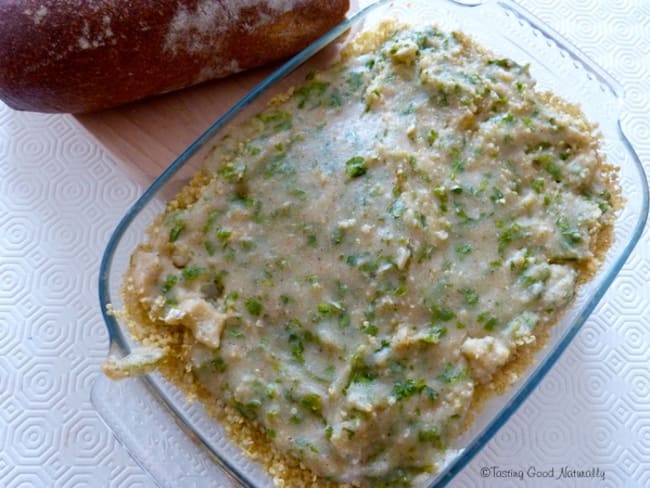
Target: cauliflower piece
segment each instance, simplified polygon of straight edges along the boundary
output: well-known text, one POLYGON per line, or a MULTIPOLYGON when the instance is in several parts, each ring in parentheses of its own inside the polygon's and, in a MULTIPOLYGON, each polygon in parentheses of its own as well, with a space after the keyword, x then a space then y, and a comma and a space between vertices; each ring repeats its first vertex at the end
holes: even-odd
POLYGON ((150 300, 153 292, 157 290, 157 282, 162 270, 162 265, 158 256, 153 252, 138 249, 134 254, 131 262, 132 269, 131 273, 132 281, 136 293, 140 300, 150 300))
POLYGON ((168 323, 174 325, 181 324, 192 330, 197 341, 210 348, 219 348, 222 333, 227 320, 232 315, 220 312, 213 306, 205 300, 200 298, 187 298, 179 303, 177 307, 170 308, 163 320, 168 323))
POLYGON ((155 370, 159 363, 164 359, 167 354, 167 349, 154 346, 145 346, 133 349, 131 353, 121 359, 113 355, 109 356, 103 366, 104 373, 111 379, 116 380, 147 374, 155 370))
POLYGON ((510 357, 510 350, 502 340, 491 336, 487 336, 482 338, 467 338, 463 343, 461 347, 461 352, 466 358, 470 364, 473 377, 481 383, 485 383, 489 381, 497 370, 507 362, 510 357))

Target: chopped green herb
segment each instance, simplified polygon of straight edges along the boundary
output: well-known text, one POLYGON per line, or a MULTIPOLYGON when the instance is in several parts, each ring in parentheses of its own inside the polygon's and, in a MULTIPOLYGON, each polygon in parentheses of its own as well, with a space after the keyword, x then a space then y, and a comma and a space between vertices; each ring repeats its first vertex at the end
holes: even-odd
POLYGON ((466 255, 472 252, 472 245, 469 243, 465 243, 463 244, 456 244, 455 249, 456 253, 463 255, 466 255))
POLYGON ((297 415, 295 414, 293 414, 290 418, 289 420, 291 424, 297 425, 301 424, 303 419, 297 415))
POLYGON ((503 253, 508 245, 514 241, 521 240, 526 238, 530 236, 530 231, 527 227, 523 227, 516 223, 512 223, 508 228, 499 233, 498 241, 499 241, 498 249, 500 253, 503 253))
POLYGON ((427 385, 424 389, 423 391, 429 399, 429 400, 434 401, 438 398, 439 394, 438 391, 434 390, 434 389, 427 385))
POLYGON ((217 372, 222 373, 226 371, 227 367, 227 365, 223 359, 219 357, 216 357, 212 362, 213 367, 214 367, 217 372))
POLYGON ((287 158, 285 153, 279 153, 270 157, 264 161, 264 166, 263 177, 267 179, 278 175, 283 176, 293 175, 297 171, 291 160, 287 158))
POLYGON ((318 240, 316 235, 314 234, 310 234, 306 236, 306 244, 310 247, 317 247, 318 243, 318 240))
POLYGON ((297 334, 293 333, 289 335, 289 342, 291 346, 291 354, 294 359, 300 364, 304 364, 304 345, 302 341, 297 334))
POLYGON ((169 237, 169 242, 175 242, 179 237, 182 232, 185 228, 185 222, 182 220, 176 220, 173 226, 170 230, 169 237))
POLYGON ((253 146, 246 144, 246 150, 247 150, 249 155, 254 156, 258 155, 261 151, 261 150, 259 147, 253 146))
POLYGON ((204 246, 208 255, 213 256, 216 252, 216 245, 211 241, 208 240, 204 241, 204 246))
POLYGON ((447 327, 439 324, 436 324, 431 326, 430 330, 430 334, 426 337, 425 341, 433 344, 437 344, 441 339, 447 335, 448 331, 447 327))
POLYGON ((469 305, 473 305, 479 302, 479 295, 477 291, 471 288, 463 288, 460 290, 464 297, 465 303, 469 305))
POLYGON ((557 165, 553 162, 546 162, 544 165, 544 169, 557 181, 561 181, 562 179, 562 172, 559 166, 557 165))
POLYGON ((332 231, 331 236, 331 242, 336 245, 340 244, 343 240, 345 233, 345 229, 341 227, 337 227, 332 231))
POLYGON ((484 329, 490 331, 494 330, 499 324, 498 318, 492 317, 486 321, 484 325, 484 329))
POLYGON ((505 124, 511 126, 515 124, 516 120, 512 113, 507 113, 502 119, 505 124))
POLYGON ((225 246, 224 249, 224 258, 223 256, 224 261, 228 262, 232 262, 234 261, 236 256, 236 252, 234 248, 230 246, 225 246))
POLYGON ((378 332, 378 328, 376 324, 369 323, 363 326, 362 326, 361 330, 365 333, 371 336, 377 336, 378 332))
POLYGON ((387 258, 377 258, 369 252, 365 252, 358 254, 350 255, 345 258, 345 261, 349 266, 356 267, 367 277, 371 278, 375 276, 380 264, 390 264, 387 258))
POLYGON ((256 245, 254 241, 248 239, 244 239, 240 241, 239 240, 239 245, 242 250, 246 252, 249 252, 256 248, 256 245))
POLYGON ((487 312, 483 312, 477 316, 477 321, 482 324, 484 329, 488 331, 492 331, 500 325, 499 321, 496 317, 492 316, 487 312))
POLYGON ((403 296, 405 295, 408 290, 406 286, 407 285, 401 285, 395 288, 394 289, 394 295, 398 297, 403 296))
POLYGON ((291 190, 290 189, 289 194, 294 197, 295 197, 300 200, 306 200, 308 195, 307 196, 307 192, 303 190, 298 188, 295 188, 291 190))
POLYGON ((611 195, 609 191, 605 190, 598 194, 599 199, 601 200, 597 203, 601 211, 605 212, 612 207, 611 199, 611 195))
POLYGON ((347 292, 349 288, 347 284, 339 280, 337 280, 335 286, 336 284, 336 295, 341 298, 346 295, 347 292))
POLYGON ((267 112, 260 115, 260 118, 264 124, 265 128, 270 131, 277 132, 290 129, 292 126, 292 116, 289 112, 275 111, 270 111, 272 112, 267 112))
POLYGON ((501 58, 503 59, 496 59, 488 61, 487 65, 495 65, 505 69, 510 69, 514 66, 515 66, 514 62, 509 59, 505 58, 501 58))
POLYGON ((535 178, 531 183, 531 187, 536 193, 540 194, 544 191, 545 183, 544 179, 542 178, 535 178))
POLYGON ((439 207, 442 213, 447 212, 447 208, 448 196, 445 187, 441 185, 437 185, 439 186, 434 187, 433 191, 434 195, 438 198, 439 202, 439 207))
POLYGON ((245 337, 245 333, 241 330, 241 328, 237 326, 238 327, 232 327, 228 329, 228 334, 230 337, 239 339, 245 337))
POLYGON ((197 278, 203 274, 207 273, 207 270, 204 268, 193 266, 188 266, 184 268, 181 272, 182 276, 185 281, 191 281, 197 278))
POLYGON ((345 328, 349 326, 351 322, 350 315, 345 311, 344 311, 339 315, 338 320, 338 326, 342 328, 345 328))
POLYGON ((250 297, 245 300, 244 304, 248 312, 252 315, 256 317, 261 315, 262 309, 262 305, 255 297, 250 297))
POLYGON ((235 400, 234 399, 233 404, 236 410, 244 417, 250 420, 253 420, 257 418, 257 411, 261 405, 259 401, 252 401, 245 404, 235 400))
POLYGON ((362 86, 363 82, 363 76, 361 72, 350 72, 347 77, 346 81, 352 90, 356 90, 360 88, 362 86))
MULTIPOLYGON (((527 145, 524 151, 526 155, 527 154, 543 151, 548 149, 551 147, 551 143, 547 141, 543 141, 539 142, 535 142, 537 143, 527 145)), ((543 155, 544 157, 550 155, 543 155)))
POLYGON ((346 161, 346 171, 347 175, 353 178, 357 177, 362 176, 367 173, 367 168, 366 163, 364 158, 360 156, 355 156, 346 161))
POLYGON ((432 315, 433 321, 448 321, 453 320, 457 315, 450 309, 441 308, 435 305, 430 307, 432 315))
POLYGON ((227 242, 231 236, 232 232, 228 230, 220 228, 216 230, 216 236, 219 241, 223 242, 227 242))
POLYGON ((179 278, 175 275, 170 274, 168 275, 167 275, 161 287, 161 292, 164 294, 168 293, 176 284, 179 278))
POLYGON ((548 153, 540 154, 533 159, 533 163, 541 167, 554 178, 554 180, 558 182, 562 180, 562 171, 560 167, 557 163, 553 155, 548 153))
POLYGON ((398 401, 409 398, 414 395, 422 392, 427 386, 424 380, 415 381, 411 379, 405 380, 399 380, 393 385, 392 394, 398 401))
POLYGON ((567 218, 563 216, 556 221, 556 224, 565 240, 571 244, 575 244, 580 243, 583 239, 582 235, 578 229, 571 226, 567 218))
POLYGON ((323 302, 318 304, 318 311, 320 314, 327 315, 333 314, 342 311, 342 307, 338 303, 334 302, 329 302, 325 303, 323 302))
POLYGON ((343 102, 343 98, 341 93, 338 88, 335 88, 331 91, 330 96, 328 102, 328 106, 333 108, 342 106, 343 102))
POLYGON ((353 365, 351 369, 349 378, 348 383, 345 389, 345 392, 351 383, 357 383, 366 384, 371 382, 375 380, 377 376, 376 372, 372 369, 359 358, 353 358, 353 365))
POLYGON ((222 177, 228 181, 233 182, 242 180, 245 174, 247 169, 247 165, 240 161, 236 162, 231 162, 226 164, 220 168, 217 172, 218 175, 222 177))
POLYGON ((315 393, 311 393, 303 396, 300 402, 302 406, 312 413, 319 414, 322 408, 322 403, 321 396, 315 393))
POLYGON ((319 107, 322 102, 321 98, 329 86, 329 83, 315 80, 298 89, 295 93, 298 108, 303 109, 308 102, 309 104, 309 109, 313 109, 319 107))
POLYGON ((431 259, 433 252, 435 248, 434 246, 429 244, 424 244, 421 248, 418 253, 417 258, 417 262, 420 263, 426 260, 431 259))
POLYGON ((224 277, 228 274, 226 270, 218 272, 214 276, 212 282, 212 286, 214 287, 213 291, 215 297, 219 297, 223 295, 225 288, 224 281, 224 277))
POLYGON ((389 214, 394 218, 400 218, 404 213, 407 208, 400 194, 392 204, 389 210, 389 214))
POLYGON ((493 187, 493 194, 490 196, 490 200, 494 203, 500 203, 503 201, 504 195, 499 188, 493 187))
POLYGON ((208 214, 208 216, 202 230, 204 234, 207 234, 219 217, 221 214, 222 216, 223 211, 219 210, 211 210, 208 214))
POLYGON ((423 442, 428 442, 439 443, 441 436, 440 432, 438 428, 429 428, 431 429, 420 430, 418 433, 418 441, 423 442))
POLYGON ((458 174, 458 173, 463 172, 465 168, 463 160, 459 158, 456 158, 452 160, 452 167, 451 176, 452 180, 455 179, 458 174))
POLYGON ((452 363, 447 363, 443 369, 443 371, 438 375, 438 379, 444 383, 448 384, 452 384, 456 383, 462 379, 466 377, 467 373, 464 367, 455 365, 452 363))

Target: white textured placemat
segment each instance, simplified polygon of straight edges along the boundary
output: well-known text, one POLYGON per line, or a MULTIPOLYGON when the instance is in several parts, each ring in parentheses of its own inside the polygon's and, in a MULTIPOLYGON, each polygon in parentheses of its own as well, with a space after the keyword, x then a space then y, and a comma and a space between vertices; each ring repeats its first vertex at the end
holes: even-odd
MULTIPOLYGON (((106 352, 107 339, 97 302, 96 285, 100 257, 111 230, 143 189, 68 117, 17 113, 0 104, 0 487, 149 487, 151 482, 117 444, 92 409, 89 392, 106 352)), ((541 386, 452 485, 456 487, 573 486, 596 487, 650 487, 650 237, 647 232, 598 308, 541 386)), ((650 173, 650 2, 646 0, 520 1, 610 72, 626 88, 625 127, 646 168, 650 173)))

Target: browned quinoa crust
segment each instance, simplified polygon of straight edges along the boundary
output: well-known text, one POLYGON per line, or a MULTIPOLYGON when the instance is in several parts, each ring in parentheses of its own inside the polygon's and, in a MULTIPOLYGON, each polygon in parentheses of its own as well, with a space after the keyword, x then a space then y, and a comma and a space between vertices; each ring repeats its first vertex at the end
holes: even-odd
MULTIPOLYGON (((276 451, 270 439, 259 424, 245 418, 230 405, 213 397, 201 386, 187 366, 193 337, 191 332, 182 327, 152 322, 143 306, 132 291, 130 278, 126 275, 123 290, 124 310, 118 313, 135 339, 146 345, 162 346, 174 350, 174 354, 167 355, 159 368, 163 376, 179 388, 190 402, 198 400, 204 405, 208 414, 222 424, 228 437, 252 459, 262 465, 278 487, 288 488, 317 487, 329 488, 351 486, 331 482, 318 476, 291 457, 276 451)), ((534 362, 539 351, 546 347, 552 327, 562 315, 558 314, 550 320, 536 328, 536 341, 518 347, 509 362, 501 368, 489 383, 476 385, 470 409, 476 415, 495 394, 502 394, 523 375, 534 362)), ((616 212, 625 204, 618 183, 618 169, 600 158, 600 169, 611 196, 612 207, 603 226, 596 231, 591 242, 592 258, 581 263, 578 269, 578 284, 583 284, 591 279, 599 269, 614 239, 614 221, 616 212)), ((188 209, 198 199, 202 187, 211 182, 212 176, 206 169, 197 173, 191 181, 168 206, 168 210, 188 209)), ((585 118, 578 106, 568 103, 549 93, 541 95, 546 103, 577 118, 585 118)), ((471 414, 462 429, 469 429, 473 420, 471 414)), ((160 224, 162 216, 152 226, 152 230, 160 224)))

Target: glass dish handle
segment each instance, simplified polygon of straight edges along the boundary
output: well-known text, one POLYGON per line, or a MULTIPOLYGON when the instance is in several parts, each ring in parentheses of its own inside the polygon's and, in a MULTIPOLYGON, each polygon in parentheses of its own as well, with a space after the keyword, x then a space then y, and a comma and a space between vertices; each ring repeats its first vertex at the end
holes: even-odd
POLYGON ((245 486, 226 474, 226 470, 220 469, 217 461, 207 454, 207 450, 193 442, 187 432, 176 423, 170 421, 170 414, 148 389, 145 381, 136 378, 119 381, 113 381, 100 374, 91 392, 91 400, 100 417, 107 425, 120 445, 124 448, 136 463, 147 472, 159 488, 212 488, 216 486, 226 488, 236 488, 245 486))

